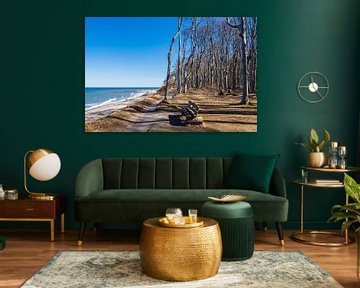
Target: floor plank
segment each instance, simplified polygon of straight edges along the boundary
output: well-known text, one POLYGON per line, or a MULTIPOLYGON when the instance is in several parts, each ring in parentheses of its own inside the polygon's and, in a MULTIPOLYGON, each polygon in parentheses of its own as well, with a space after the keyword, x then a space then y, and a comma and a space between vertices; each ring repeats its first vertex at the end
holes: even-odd
MULTIPOLYGON (((77 231, 68 231, 64 234, 56 234, 55 242, 49 242, 49 232, 45 230, 0 230, 0 235, 4 235, 7 237, 6 248, 0 251, 0 287, 13 288, 18 287, 35 273, 59 250, 138 250, 139 246, 139 231, 126 231, 100 230, 96 233, 91 230, 86 231, 83 247, 76 246, 77 231)), ((276 231, 256 231, 255 244, 255 250, 290 251, 302 251, 346 288, 351 288, 360 287, 360 282, 358 282, 356 275, 356 244, 339 247, 323 247, 306 245, 292 241, 289 237, 293 231, 285 231, 285 247, 277 246, 278 240, 276 231)))

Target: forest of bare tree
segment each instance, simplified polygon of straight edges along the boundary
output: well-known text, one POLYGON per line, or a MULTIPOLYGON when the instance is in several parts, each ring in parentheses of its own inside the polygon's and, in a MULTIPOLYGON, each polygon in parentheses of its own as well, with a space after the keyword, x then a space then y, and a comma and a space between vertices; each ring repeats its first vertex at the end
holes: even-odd
POLYGON ((186 93, 191 89, 195 90, 202 89, 209 89, 218 95, 231 94, 233 95, 238 94, 240 104, 247 104, 249 101, 249 96, 256 95, 257 87, 256 79, 257 63, 257 17, 178 17, 178 25, 173 35, 167 57, 168 63, 167 74, 165 82, 165 100, 167 100, 168 93, 171 88, 175 89, 177 93, 186 93))
MULTIPOLYGON (((166 74, 163 85, 153 94, 140 96, 118 104, 120 108, 114 109, 114 103, 109 103, 109 109, 105 106, 87 111, 86 116, 86 131, 102 131, 123 132, 127 131, 142 132, 257 132, 257 109, 258 105, 257 92, 257 17, 175 17, 167 20, 166 32, 170 29, 170 33, 160 45, 161 49, 160 56, 165 63, 166 74), (115 109, 107 116, 103 117, 107 110, 115 109), (164 45, 170 45, 165 47, 165 55, 163 49, 164 45)), ((163 77, 161 68, 159 78, 163 77)), ((150 23, 153 19, 144 19, 150 23)))

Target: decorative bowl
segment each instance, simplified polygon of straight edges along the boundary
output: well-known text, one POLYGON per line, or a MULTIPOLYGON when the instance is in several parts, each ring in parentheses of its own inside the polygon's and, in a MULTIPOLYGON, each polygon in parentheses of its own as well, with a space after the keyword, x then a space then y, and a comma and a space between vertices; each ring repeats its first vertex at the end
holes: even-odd
POLYGON ((246 199, 246 196, 240 195, 223 195, 223 196, 219 198, 213 197, 208 197, 208 199, 212 200, 212 201, 225 203, 226 202, 233 202, 242 201, 246 199))
POLYGON ((185 216, 184 218, 185 220, 185 224, 177 224, 169 222, 167 218, 165 217, 159 219, 159 223, 161 226, 173 228, 191 228, 198 227, 203 225, 203 221, 198 217, 198 222, 191 222, 191 218, 189 216, 185 216))

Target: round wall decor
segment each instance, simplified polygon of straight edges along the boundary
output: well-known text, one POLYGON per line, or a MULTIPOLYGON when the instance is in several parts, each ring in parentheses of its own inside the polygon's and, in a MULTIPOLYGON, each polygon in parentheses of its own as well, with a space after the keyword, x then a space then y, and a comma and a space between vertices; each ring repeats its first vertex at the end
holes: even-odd
POLYGON ((309 103, 318 103, 325 99, 329 91, 329 82, 325 75, 319 72, 308 72, 302 76, 298 82, 297 89, 299 96, 305 101, 309 103))

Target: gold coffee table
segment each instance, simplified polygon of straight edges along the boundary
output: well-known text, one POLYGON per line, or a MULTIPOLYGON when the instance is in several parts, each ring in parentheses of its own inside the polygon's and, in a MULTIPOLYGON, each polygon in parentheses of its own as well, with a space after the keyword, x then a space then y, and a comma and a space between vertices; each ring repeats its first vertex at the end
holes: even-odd
POLYGON ((143 222, 140 240, 140 256, 142 272, 153 278, 170 281, 188 281, 208 278, 216 275, 220 266, 222 251, 221 233, 217 221, 213 219, 200 217, 204 224, 203 226, 192 228, 172 228, 164 227, 159 224, 159 218, 152 218, 143 222))

